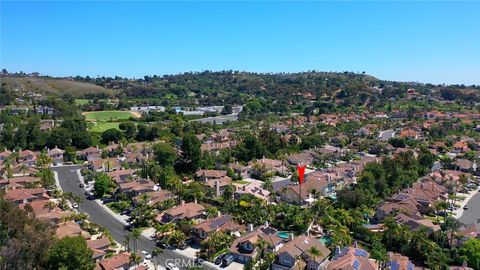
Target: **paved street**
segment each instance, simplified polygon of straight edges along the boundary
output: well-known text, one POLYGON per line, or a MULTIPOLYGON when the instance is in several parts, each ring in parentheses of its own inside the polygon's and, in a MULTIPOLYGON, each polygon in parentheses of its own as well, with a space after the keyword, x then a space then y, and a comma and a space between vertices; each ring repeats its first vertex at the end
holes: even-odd
MULTIPOLYGON (((130 233, 124 229, 123 224, 112 216, 93 200, 91 201, 85 198, 84 189, 79 187, 80 181, 77 172, 82 166, 62 166, 60 167, 53 167, 52 169, 57 172, 61 188, 66 192, 68 191, 85 199, 79 205, 78 210, 81 212, 87 213, 91 222, 101 225, 108 229, 115 241, 119 243, 123 243, 126 235, 130 233)), ((160 261, 160 265, 164 266, 166 262, 171 262, 183 269, 187 268, 187 266, 193 266, 193 262, 194 261, 171 250, 163 250, 163 253, 158 256, 158 261, 160 261)), ((151 253, 155 246, 154 242, 143 236, 141 236, 137 241, 138 250, 144 250, 151 253)), ((204 266, 203 269, 217 269, 208 266, 204 266)), ((133 243, 130 244, 132 247, 133 243)))
POLYGON ((388 139, 392 138, 395 134, 394 130, 387 130, 380 132, 380 133, 378 137, 380 140, 384 141, 388 141, 388 139))
POLYGON ((462 216, 458 219, 461 223, 465 224, 476 223, 480 225, 480 192, 477 192, 470 200, 467 204, 469 208, 468 210, 463 211, 463 212, 462 216))

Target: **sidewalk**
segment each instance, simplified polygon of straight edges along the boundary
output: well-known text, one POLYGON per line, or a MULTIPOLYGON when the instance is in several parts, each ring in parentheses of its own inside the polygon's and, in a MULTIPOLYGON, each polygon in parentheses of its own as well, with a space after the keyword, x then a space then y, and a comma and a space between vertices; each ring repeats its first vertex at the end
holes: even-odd
POLYGON ((98 199, 97 199, 94 201, 98 204, 106 211, 112 216, 119 221, 124 225, 128 225, 128 223, 127 221, 129 217, 125 215, 121 215, 114 212, 112 210, 102 203, 102 201, 98 199))

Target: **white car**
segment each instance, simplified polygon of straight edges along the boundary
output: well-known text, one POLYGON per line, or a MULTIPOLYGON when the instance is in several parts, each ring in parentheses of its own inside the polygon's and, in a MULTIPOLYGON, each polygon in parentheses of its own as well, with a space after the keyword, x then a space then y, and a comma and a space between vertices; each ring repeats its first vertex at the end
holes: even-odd
POLYGON ((180 270, 179 268, 172 263, 170 262, 171 263, 167 263, 166 268, 168 270, 180 270))
POLYGON ((78 209, 78 204, 77 203, 73 203, 72 206, 72 207, 76 209, 77 207, 78 209))
POLYGON ((152 256, 149 252, 145 251, 141 251, 143 252, 141 253, 145 255, 145 259, 151 259, 152 257, 152 256))

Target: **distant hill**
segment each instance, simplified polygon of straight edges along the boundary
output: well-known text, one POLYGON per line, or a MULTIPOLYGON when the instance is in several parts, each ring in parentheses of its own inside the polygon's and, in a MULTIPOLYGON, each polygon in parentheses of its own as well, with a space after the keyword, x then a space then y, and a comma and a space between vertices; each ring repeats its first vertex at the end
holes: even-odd
POLYGON ((17 89, 23 92, 33 92, 47 94, 51 93, 60 94, 68 93, 75 97, 84 97, 94 93, 95 95, 102 94, 109 96, 113 95, 114 91, 91 83, 75 81, 64 79, 58 79, 38 77, 17 77, 9 76, 7 77, 1 77, 0 81, 6 84, 7 88, 14 90, 17 89))

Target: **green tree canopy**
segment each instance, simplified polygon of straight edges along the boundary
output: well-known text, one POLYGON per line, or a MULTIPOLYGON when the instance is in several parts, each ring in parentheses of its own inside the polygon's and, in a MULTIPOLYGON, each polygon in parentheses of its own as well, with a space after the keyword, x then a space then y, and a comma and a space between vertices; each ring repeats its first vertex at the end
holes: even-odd
POLYGON ((48 269, 57 269, 80 270, 93 270, 95 267, 95 263, 92 259, 93 251, 88 247, 86 242, 84 238, 80 236, 76 237, 66 237, 56 241, 56 242, 50 250, 48 256, 48 269))

